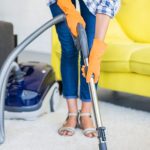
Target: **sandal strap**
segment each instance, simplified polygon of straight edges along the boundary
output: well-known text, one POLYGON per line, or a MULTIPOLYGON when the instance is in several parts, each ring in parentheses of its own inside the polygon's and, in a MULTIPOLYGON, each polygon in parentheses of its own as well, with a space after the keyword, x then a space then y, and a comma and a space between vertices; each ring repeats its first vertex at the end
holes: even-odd
POLYGON ((82 117, 83 116, 87 116, 91 117, 91 113, 86 113, 80 112, 80 116, 82 117))
POLYGON ((92 133, 97 133, 95 128, 88 128, 83 130, 83 134, 86 135, 92 133))
POLYGON ((73 135, 75 131, 75 128, 71 127, 61 127, 58 131, 59 133, 63 131, 68 131, 72 133, 73 135))
POLYGON ((77 116, 78 114, 78 112, 74 112, 70 113, 69 111, 68 116, 77 116))

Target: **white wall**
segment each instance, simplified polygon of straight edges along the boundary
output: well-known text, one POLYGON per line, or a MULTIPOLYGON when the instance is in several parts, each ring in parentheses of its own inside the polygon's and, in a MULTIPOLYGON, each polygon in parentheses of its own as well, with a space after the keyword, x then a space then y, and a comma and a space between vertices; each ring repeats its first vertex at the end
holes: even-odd
MULTIPOLYGON (((51 18, 51 16, 49 8, 46 4, 45 0, 0 0, 0 20, 3 20, 8 21, 13 23, 14 27, 14 33, 18 35, 19 44, 26 36, 27 36, 31 33, 37 28, 51 18)), ((50 53, 51 47, 51 35, 50 30, 48 30, 37 39, 29 46, 28 45, 27 50, 38 51, 45 53, 50 53)))

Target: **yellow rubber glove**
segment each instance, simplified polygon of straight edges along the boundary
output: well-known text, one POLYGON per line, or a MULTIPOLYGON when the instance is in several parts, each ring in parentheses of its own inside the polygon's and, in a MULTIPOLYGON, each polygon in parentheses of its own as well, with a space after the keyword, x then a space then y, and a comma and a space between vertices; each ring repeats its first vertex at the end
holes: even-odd
POLYGON ((103 55, 106 48, 106 44, 99 39, 94 39, 93 44, 89 57, 89 64, 87 72, 87 75, 85 75, 85 66, 83 65, 81 69, 82 70, 82 74, 85 78, 86 76, 86 82, 89 83, 91 78, 92 74, 94 74, 94 82, 97 83, 99 78, 100 72, 100 64, 102 55, 103 55))
POLYGON ((66 18, 68 26, 72 34, 76 37, 77 37, 77 30, 76 30, 78 22, 79 23, 81 23, 85 29, 85 24, 84 19, 83 19, 78 11, 76 11, 75 7, 72 3, 71 0, 57 0, 57 3, 58 5, 66 15, 66 18))

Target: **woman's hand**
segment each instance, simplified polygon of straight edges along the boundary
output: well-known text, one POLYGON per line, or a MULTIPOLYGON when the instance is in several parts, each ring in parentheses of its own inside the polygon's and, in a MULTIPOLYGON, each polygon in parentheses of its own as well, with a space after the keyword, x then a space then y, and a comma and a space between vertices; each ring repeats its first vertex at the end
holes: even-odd
POLYGON ((75 7, 72 3, 71 0, 58 0, 57 3, 58 5, 66 15, 66 18, 68 26, 72 34, 76 37, 77 37, 77 24, 80 23, 82 24, 85 29, 85 24, 84 19, 83 19, 78 11, 76 11, 75 7))
POLYGON ((103 55, 106 48, 106 44, 99 39, 94 39, 93 45, 89 56, 89 64, 87 72, 87 76, 85 73, 85 66, 82 66, 81 70, 82 72, 82 74, 85 78, 86 76, 86 82, 89 83, 92 75, 94 75, 94 82, 97 83, 99 78, 100 72, 100 64, 102 55, 103 55))
MULTIPOLYGON (((90 53, 89 60, 89 64, 87 73, 86 78, 86 80, 89 84, 90 80, 91 77, 93 73, 94 75, 94 81, 95 83, 98 82, 99 77, 100 73, 100 68, 101 58, 106 48, 106 44, 103 42, 105 38, 105 37, 108 27, 110 21, 110 17, 104 14, 97 14, 96 17, 96 24, 95 35, 95 39, 94 39, 92 48, 90 53)), ((85 78, 85 66, 83 66, 81 70, 82 70, 82 73, 85 78)))

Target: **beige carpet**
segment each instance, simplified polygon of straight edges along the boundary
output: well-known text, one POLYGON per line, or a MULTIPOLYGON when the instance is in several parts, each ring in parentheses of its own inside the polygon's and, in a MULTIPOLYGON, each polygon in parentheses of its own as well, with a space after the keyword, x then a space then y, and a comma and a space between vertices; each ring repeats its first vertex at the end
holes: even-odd
MULTIPOLYGON (((62 98, 62 102, 57 112, 45 115, 39 118, 35 121, 6 121, 6 140, 4 144, 0 146, 0 150, 98 150, 97 143, 97 139, 89 139, 82 135, 81 130, 78 129, 76 133, 73 137, 62 137, 57 134, 57 130, 61 125, 65 119, 66 115, 66 109, 65 100, 62 98)), ((116 106, 114 105, 102 102, 101 105, 101 110, 104 123, 107 128, 107 132, 108 148, 110 150, 150 150, 150 113, 144 112, 116 106)))

